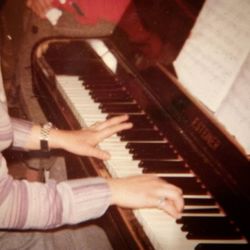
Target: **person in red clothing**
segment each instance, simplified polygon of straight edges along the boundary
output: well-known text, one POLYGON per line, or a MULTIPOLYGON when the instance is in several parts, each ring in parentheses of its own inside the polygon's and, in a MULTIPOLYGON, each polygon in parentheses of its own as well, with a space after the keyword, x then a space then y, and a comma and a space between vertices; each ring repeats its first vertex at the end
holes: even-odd
POLYGON ((37 1, 31 0, 27 0, 27 6, 31 8, 40 18, 45 18, 47 13, 50 8, 56 7, 63 10, 73 14, 78 21, 83 24, 95 24, 101 20, 103 20, 117 24, 126 10, 131 1, 131 0, 98 0, 94 1, 78 0, 35 0, 37 1))
POLYGON ((163 44, 158 35, 153 32, 146 29, 143 24, 139 16, 135 5, 132 0, 98 0, 94 1, 84 0, 28 0, 26 5, 29 7, 41 18, 46 18, 47 13, 50 9, 55 7, 67 12, 71 13, 80 24, 95 25, 99 22, 104 21, 117 25, 126 33, 130 41, 136 45, 137 45, 139 51, 144 59, 145 63, 148 61, 154 62, 158 60, 161 56, 163 48, 163 44))

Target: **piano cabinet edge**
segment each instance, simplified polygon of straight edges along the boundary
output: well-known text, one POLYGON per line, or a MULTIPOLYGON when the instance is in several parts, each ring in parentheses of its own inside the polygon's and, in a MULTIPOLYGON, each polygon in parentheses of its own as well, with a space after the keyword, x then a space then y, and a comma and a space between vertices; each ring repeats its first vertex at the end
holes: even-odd
MULTIPOLYGON (((114 249, 123 250, 129 249, 142 250, 144 249, 153 250, 154 248, 145 234, 142 228, 136 220, 132 212, 133 210, 120 208, 112 205, 102 217, 95 220, 92 222, 97 224, 104 229, 114 249)), ((35 94, 47 119, 53 122, 58 128, 65 129, 77 129, 81 127, 66 104, 63 99, 44 75, 39 72, 38 66, 34 63, 32 68, 33 82, 33 86, 35 94), (63 110, 59 108, 64 106, 63 110)), ((66 163, 69 162, 74 166, 73 168, 67 167, 67 174, 69 179, 85 177, 101 176, 105 178, 110 177, 102 161, 93 158, 76 156, 66 152, 64 152, 66 163)))

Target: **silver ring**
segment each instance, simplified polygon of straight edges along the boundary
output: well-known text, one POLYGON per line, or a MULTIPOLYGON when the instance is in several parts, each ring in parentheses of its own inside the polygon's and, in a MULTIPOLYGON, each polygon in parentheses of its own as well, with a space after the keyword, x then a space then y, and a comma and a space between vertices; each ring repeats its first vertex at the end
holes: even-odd
POLYGON ((167 199, 163 196, 159 198, 158 203, 158 207, 161 208, 162 208, 163 204, 165 203, 165 199, 167 199))

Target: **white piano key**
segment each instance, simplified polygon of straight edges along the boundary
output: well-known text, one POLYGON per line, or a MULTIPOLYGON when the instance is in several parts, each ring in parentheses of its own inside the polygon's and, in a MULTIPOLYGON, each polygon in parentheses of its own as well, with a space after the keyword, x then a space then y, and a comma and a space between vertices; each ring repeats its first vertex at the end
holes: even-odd
POLYGON ((79 76, 75 76, 63 75, 56 75, 56 80, 61 83, 68 83, 77 82, 81 82, 83 81, 79 79, 79 76))
POLYGON ((85 107, 81 105, 78 104, 76 105, 75 106, 77 110, 82 112, 87 115, 92 115, 90 114, 97 113, 99 111, 98 108, 93 106, 89 107, 85 107))
POLYGON ((127 144, 127 142, 123 141, 121 141, 119 137, 118 137, 116 141, 112 140, 108 140, 110 139, 108 137, 105 141, 101 142, 101 144, 103 143, 108 146, 112 146, 110 147, 114 146, 114 147, 116 146, 121 147, 125 147, 127 144))
POLYGON ((186 198, 191 198, 189 199, 194 198, 198 199, 196 198, 201 199, 210 199, 213 197, 208 193, 206 194, 199 195, 201 194, 197 195, 194 194, 190 195, 185 195, 184 193, 183 197, 186 198))
POLYGON ((110 137, 105 140, 105 142, 112 143, 119 143, 120 141, 120 137, 116 135, 114 135, 110 137))
POLYGON ((114 177, 126 177, 138 175, 142 174, 143 173, 139 170, 135 170, 119 169, 115 168, 113 169, 116 174, 114 177))
POLYGON ((84 115, 84 119, 87 121, 92 121, 95 122, 93 123, 102 121, 106 120, 107 116, 108 115, 102 114, 94 114, 84 113, 84 111, 81 111, 81 114, 84 115))
MULTIPOLYGON (((87 101, 92 101, 92 100, 89 96, 85 95, 87 96, 83 95, 79 96, 79 93, 75 93, 75 91, 73 91, 69 92, 71 91, 68 92, 72 101, 73 102, 83 104, 90 103, 87 101)), ((95 106, 95 103, 92 103, 91 106, 95 106)))
POLYGON ((134 175, 142 174, 142 169, 138 167, 139 161, 134 161, 129 154, 125 155, 120 153, 120 152, 115 151, 114 154, 111 150, 112 154, 111 160, 108 161, 109 169, 112 169, 112 173, 115 173, 115 177, 122 177, 134 175), (122 154, 122 159, 121 160, 121 156, 122 154))
POLYGON ((142 173, 142 170, 131 165, 130 164, 125 166, 124 165, 122 166, 119 165, 118 168, 116 164, 115 166, 114 163, 109 161, 108 163, 111 169, 112 168, 122 171, 120 172, 125 171, 132 171, 138 173, 142 173))
POLYGON ((182 214, 183 216, 192 217, 198 217, 202 216, 211 217, 225 217, 225 216, 222 212, 220 213, 200 213, 194 214, 196 213, 190 213, 186 212, 182 214))
POLYGON ((139 161, 134 160, 132 161, 127 159, 123 160, 118 160, 113 158, 111 154, 111 159, 108 161, 110 162, 118 166, 118 165, 123 166, 133 166, 137 168, 138 168, 139 164, 139 161))
POLYGON ((205 209, 214 208, 218 208, 218 205, 214 204, 215 205, 186 205, 185 208, 190 209, 205 209))
POLYGON ((90 105, 88 104, 91 99, 88 97, 79 97, 73 96, 76 94, 71 95, 73 94, 69 94, 69 95, 71 102, 76 104, 77 105, 82 105, 82 106, 87 108, 88 107, 97 107, 98 109, 98 106, 93 104, 93 103, 90 105))
POLYGON ((112 155, 112 159, 117 160, 133 160, 132 156, 130 155, 131 156, 123 155, 112 155))
POLYGON ((122 150, 127 150, 126 148, 126 144, 122 142, 121 141, 119 145, 119 143, 114 141, 115 142, 109 141, 111 142, 107 142, 106 140, 100 143, 100 145, 101 147, 106 148, 111 150, 115 149, 114 150, 116 149, 119 150, 117 149, 122 150))
POLYGON ((164 173, 156 174, 157 176, 162 177, 192 177, 196 176, 194 174, 190 172, 191 173, 164 173))
POLYGON ((100 145, 103 149, 112 150, 112 152, 115 151, 125 152, 129 154, 130 154, 128 150, 124 147, 121 145, 117 146, 119 145, 113 145, 102 143, 100 145))
POLYGON ((214 240, 216 239, 210 240, 205 239, 195 240, 187 240, 185 236, 186 236, 187 232, 182 232, 181 229, 182 224, 177 224, 174 219, 162 211, 154 209, 139 209, 134 211, 136 218, 141 222, 145 229, 148 233, 149 238, 152 238, 152 242, 154 242, 156 249, 163 249, 180 250, 178 249, 192 250, 200 243, 242 243, 246 243, 246 239, 232 240, 214 240), (155 235, 157 235, 157 240, 154 239, 155 235))
POLYGON ((137 170, 140 169, 137 164, 132 161, 134 160, 128 160, 127 158, 124 160, 115 159, 114 160, 113 155, 110 160, 108 162, 109 165, 115 168, 120 169, 133 169, 137 170))

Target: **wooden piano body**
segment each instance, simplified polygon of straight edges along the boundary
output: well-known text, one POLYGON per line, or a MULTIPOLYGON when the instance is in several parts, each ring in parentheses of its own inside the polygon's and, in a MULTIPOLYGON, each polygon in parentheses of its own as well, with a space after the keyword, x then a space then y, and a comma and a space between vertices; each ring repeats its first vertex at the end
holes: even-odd
MULTIPOLYGON (((136 42, 121 31, 118 27, 112 36, 92 38, 53 37, 42 41, 37 45, 32 56, 32 65, 34 88, 39 101, 48 118, 60 128, 75 129, 84 125, 71 107, 71 103, 58 88, 58 82, 61 76, 79 76, 79 80, 84 82, 83 85, 87 85, 93 97, 100 101, 103 112, 112 115, 131 112, 132 119, 135 123, 134 131, 120 135, 123 142, 136 140, 129 138, 138 136, 142 140, 141 135, 154 137, 156 133, 159 138, 167 141, 171 159, 162 158, 154 159, 150 152, 136 159, 137 153, 132 154, 135 160, 140 160, 145 172, 151 172, 154 165, 156 173, 175 173, 176 169, 186 172, 194 173, 197 183, 216 200, 216 204, 222 212, 226 214, 227 219, 236 229, 236 233, 247 242, 250 238, 250 187, 249 183, 250 169, 249 161, 242 152, 223 132, 213 118, 188 95, 187 95, 178 81, 171 63, 176 57, 190 31, 202 5, 203 1, 160 1, 135 1, 141 13, 152 8, 147 14, 151 21, 143 24, 150 29, 155 29, 155 24, 161 32, 164 26, 175 27, 175 31, 171 29, 161 37, 167 45, 165 63, 150 61, 150 66, 142 67, 137 65, 138 57, 143 56, 136 42), (91 44, 95 41, 108 48, 111 58, 115 58, 115 64, 110 67, 105 64, 105 60, 102 55, 98 55, 91 44), (121 95, 128 102, 132 100, 132 112, 128 109, 122 110, 117 99, 121 95), (159 161, 167 161, 169 166, 161 169, 159 161), (115 82, 115 90, 111 89, 110 82, 115 82), (152 18, 156 16, 158 12, 158 21, 153 22, 152 18), (167 18, 168 22, 162 20, 163 16, 167 18)), ((133 211, 115 207, 111 207, 105 215, 97 221, 106 231, 115 249, 157 249, 158 245, 148 235, 144 225, 140 224, 133 211)), ((68 178, 75 178, 93 176, 111 176, 113 170, 108 169, 104 163, 95 159, 70 155, 65 153, 67 164, 68 178)), ((221 248, 205 248, 207 245, 199 245, 198 238, 196 244, 181 249, 193 249, 195 245, 198 249, 249 249, 249 245, 235 245, 235 248, 231 248, 233 243, 228 245, 221 245, 221 248)), ((185 188, 186 182, 170 176, 167 181, 181 184, 185 188)), ((191 190, 183 191, 188 195, 193 194, 191 190)), ((150 150, 153 148, 147 145, 150 150)))

